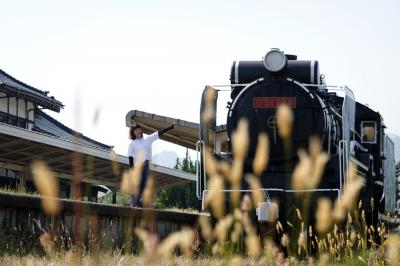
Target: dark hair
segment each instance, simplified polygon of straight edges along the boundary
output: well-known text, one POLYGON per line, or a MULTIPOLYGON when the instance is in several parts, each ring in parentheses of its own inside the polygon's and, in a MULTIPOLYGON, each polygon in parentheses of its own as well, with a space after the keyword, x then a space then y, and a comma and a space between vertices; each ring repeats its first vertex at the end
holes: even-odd
POLYGON ((135 129, 140 128, 141 128, 141 126, 137 124, 135 125, 131 125, 129 133, 129 137, 133 140, 137 139, 136 138, 134 132, 135 129))

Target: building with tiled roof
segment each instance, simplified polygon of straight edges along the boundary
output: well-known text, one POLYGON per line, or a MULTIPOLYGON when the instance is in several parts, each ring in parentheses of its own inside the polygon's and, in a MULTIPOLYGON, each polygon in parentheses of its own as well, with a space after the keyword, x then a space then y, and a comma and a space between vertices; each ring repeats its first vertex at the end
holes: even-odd
MULTIPOLYGON (((30 165, 36 158, 45 161, 60 180, 60 197, 70 197, 75 188, 70 184, 77 184, 73 180, 80 180, 79 184, 85 187, 83 197, 96 202, 99 191, 118 190, 122 172, 128 168, 128 160, 126 156, 116 155, 113 151, 113 147, 92 139, 72 129, 53 118, 43 110, 59 112, 64 108, 62 102, 49 95, 49 91, 43 91, 26 84, 18 80, 0 69, 0 187, 14 188, 20 185, 32 190, 34 189, 30 172, 30 165), (79 158, 80 167, 76 165, 76 158, 79 158)), ((166 186, 183 183, 196 180, 193 175, 156 165, 150 164, 150 170, 155 180, 156 189, 166 186)))

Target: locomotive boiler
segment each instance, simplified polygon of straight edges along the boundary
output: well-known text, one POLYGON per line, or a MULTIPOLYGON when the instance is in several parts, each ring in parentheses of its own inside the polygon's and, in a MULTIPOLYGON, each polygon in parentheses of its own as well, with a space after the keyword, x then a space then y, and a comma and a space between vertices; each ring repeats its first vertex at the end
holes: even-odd
MULTIPOLYGON (((318 61, 308 60, 298 60, 297 56, 286 54, 278 49, 271 49, 260 61, 235 61, 232 66, 230 76, 231 93, 227 113, 226 126, 221 126, 227 133, 226 152, 217 143, 218 138, 214 136, 214 157, 231 162, 234 158, 232 151, 232 135, 241 119, 247 119, 249 126, 249 149, 244 164, 243 175, 253 172, 252 163, 255 155, 259 133, 267 133, 270 145, 269 162, 267 167, 260 177, 262 187, 268 198, 277 199, 280 220, 286 220, 295 207, 292 202, 293 196, 299 193, 312 193, 314 200, 320 196, 329 197, 333 200, 340 198, 347 180, 347 172, 351 164, 356 165, 358 173, 364 180, 365 185, 360 194, 370 222, 376 224, 380 213, 394 210, 395 202, 395 188, 393 143, 386 135, 383 119, 379 113, 360 103, 356 102, 352 91, 346 86, 331 86, 326 84, 324 76, 320 74, 318 61), (323 150, 330 156, 318 186, 310 191, 299 191, 293 188, 288 180, 299 160, 296 152, 301 149, 308 149, 310 137, 316 137, 320 140, 323 150), (278 134, 276 111, 280 105, 287 105, 293 113, 292 133, 288 146, 278 134), (371 206, 372 197, 375 205, 371 206)), ((200 121, 200 140, 197 147, 201 155, 198 176, 198 194, 203 200, 208 191, 205 169, 204 151, 210 142, 210 130, 218 131, 214 118, 211 122, 200 121)), ((268 221, 268 215, 262 214, 265 204, 260 204, 258 221, 268 221)), ((201 114, 206 107, 207 89, 203 94, 201 114)), ((240 190, 247 193, 249 189, 244 181, 240 190)), ((316 199, 311 204, 311 213, 315 213, 316 199)), ((214 97, 213 101, 214 107, 218 97, 214 97)))

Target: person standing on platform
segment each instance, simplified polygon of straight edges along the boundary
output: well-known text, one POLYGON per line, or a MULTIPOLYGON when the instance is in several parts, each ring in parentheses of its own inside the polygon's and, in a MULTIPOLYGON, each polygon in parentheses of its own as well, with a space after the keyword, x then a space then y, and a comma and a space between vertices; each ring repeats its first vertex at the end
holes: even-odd
POLYGON ((130 137, 131 141, 129 145, 128 152, 129 164, 132 169, 136 163, 143 163, 143 167, 142 174, 140 182, 139 193, 136 197, 132 193, 131 198, 131 207, 142 207, 140 200, 141 197, 146 184, 149 173, 149 163, 152 157, 152 143, 156 140, 158 140, 161 135, 170 130, 174 128, 174 123, 170 127, 160 130, 150 135, 145 138, 143 136, 143 131, 140 125, 132 125, 130 128, 130 137))

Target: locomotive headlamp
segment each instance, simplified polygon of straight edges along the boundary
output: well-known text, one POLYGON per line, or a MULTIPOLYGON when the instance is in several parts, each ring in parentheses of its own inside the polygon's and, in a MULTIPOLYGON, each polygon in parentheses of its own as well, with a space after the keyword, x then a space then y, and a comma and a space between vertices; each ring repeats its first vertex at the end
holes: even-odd
POLYGON ((267 53, 263 59, 263 63, 266 69, 271 72, 278 72, 282 70, 286 65, 287 63, 287 59, 284 53, 278 49, 277 48, 273 48, 267 53))

